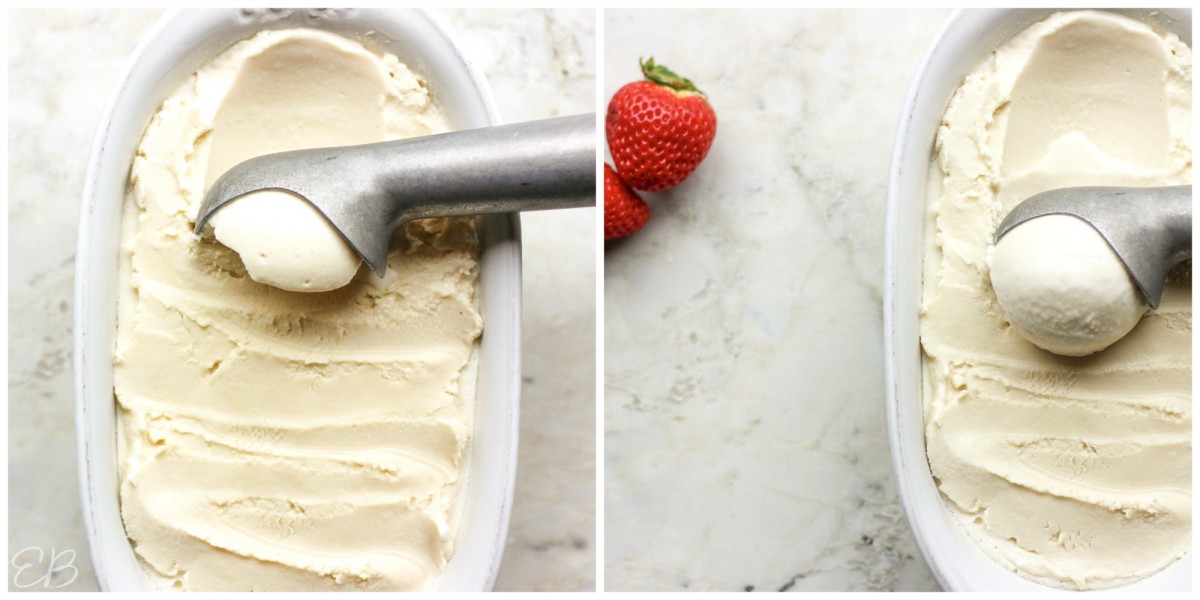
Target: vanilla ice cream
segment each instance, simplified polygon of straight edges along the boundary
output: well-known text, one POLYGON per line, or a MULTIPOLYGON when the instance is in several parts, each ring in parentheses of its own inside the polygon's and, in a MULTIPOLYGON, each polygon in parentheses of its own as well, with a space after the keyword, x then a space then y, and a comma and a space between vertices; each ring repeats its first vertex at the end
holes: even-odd
POLYGON ((368 50, 362 43, 312 29, 262 32, 211 59, 162 104, 147 129, 134 159, 123 222, 114 391, 119 404, 120 505, 126 531, 147 571, 165 587, 182 590, 421 590, 437 580, 453 549, 473 415, 473 351, 482 326, 476 306, 477 244, 473 220, 416 221, 396 231, 385 279, 364 270, 345 287, 326 293, 293 293, 255 282, 236 253, 210 237, 196 238, 191 229, 206 186, 234 164, 259 154, 310 147, 369 143, 448 130, 423 82, 394 56, 368 50))
POLYGON ((1050 213, 1023 223, 1011 230, 995 244, 989 266, 991 283, 1006 318, 1023 337, 1043 349, 1067 356, 1083 356, 1102 350, 1123 337, 1136 325, 1149 306, 1123 263, 1101 234, 1090 224, 1074 216, 1050 213))
POLYGON ((330 291, 347 285, 359 270, 361 259, 324 215, 305 199, 282 190, 270 189, 250 193, 220 207, 209 219, 216 239, 238 253, 250 277, 255 281, 291 291, 310 292, 330 291))
POLYGON ((960 517, 965 532, 1002 565, 1032 580, 1070 588, 1104 588, 1143 578, 1162 569, 1189 551, 1191 540, 1191 304, 1189 270, 1179 270, 1167 284, 1159 310, 1147 314, 1122 340, 1087 358, 1060 357, 1037 348, 1011 327, 989 282, 988 249, 998 223, 1018 202, 1045 190, 1083 185, 1157 186, 1189 184, 1191 160, 1191 51, 1180 39, 1144 23, 1101 11, 1057 13, 1015 35, 968 75, 951 98, 938 133, 930 179, 921 322, 927 450, 931 471, 951 512, 960 517))

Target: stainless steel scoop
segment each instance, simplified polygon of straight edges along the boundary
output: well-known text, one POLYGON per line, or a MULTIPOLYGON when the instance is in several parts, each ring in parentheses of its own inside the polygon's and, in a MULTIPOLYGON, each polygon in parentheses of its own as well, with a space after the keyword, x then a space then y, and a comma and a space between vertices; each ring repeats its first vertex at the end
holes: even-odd
POLYGON ((1124 187, 1077 187, 1052 190, 1035 195, 1016 206, 1003 220, 994 236, 997 242, 1010 230, 1030 219, 1051 214, 1063 214, 1077 217, 1093 226, 1109 244, 1123 263, 1151 308, 1156 309, 1160 302, 1167 273, 1175 265, 1191 257, 1192 226, 1191 186, 1134 188, 1124 187))
POLYGON ((194 226, 197 235, 212 214, 226 204, 252 192, 277 188, 302 196, 323 213, 370 268, 382 276, 386 268, 389 241, 394 230, 403 223, 415 219, 588 206, 595 206, 596 166, 596 122, 594 113, 364 145, 291 151, 253 158, 231 168, 209 188, 194 226))

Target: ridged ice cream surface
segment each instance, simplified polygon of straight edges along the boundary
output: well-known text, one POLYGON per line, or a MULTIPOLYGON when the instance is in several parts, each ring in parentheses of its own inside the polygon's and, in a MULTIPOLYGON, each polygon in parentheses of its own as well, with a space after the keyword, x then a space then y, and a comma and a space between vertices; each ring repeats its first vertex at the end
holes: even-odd
POLYGON ((119 405, 120 504, 125 528, 139 558, 157 583, 169 589, 205 591, 423 590, 435 583, 453 551, 474 406, 474 347, 483 327, 476 300, 478 242, 472 220, 415 221, 395 233, 384 279, 361 267, 346 287, 323 293, 290 292, 251 280, 239 256, 209 235, 196 238, 191 232, 206 186, 232 165, 260 154, 302 148, 370 143, 449 130, 424 83, 394 56, 368 49, 362 42, 313 29, 263 31, 212 58, 164 101, 148 126, 133 163, 123 220, 114 392, 119 405))
MULTIPOLYGON (((1036 347, 1011 327, 989 282, 989 248, 997 225, 1017 203, 1042 191, 1072 186, 1165 186, 1191 183, 1191 51, 1186 44, 1152 24, 1102 11, 1059 12, 1024 29, 998 48, 964 79, 949 101, 936 141, 928 189, 921 319, 927 452, 931 470, 942 496, 971 539, 1005 568, 1045 585, 1077 589, 1114 587, 1150 576, 1178 560, 1191 547, 1191 266, 1173 272, 1158 310, 1147 313, 1126 336, 1101 351, 1082 358, 1059 356, 1036 347)), ((1109 269, 1072 274, 1081 280, 1120 272, 1109 269)), ((1093 281, 1108 295, 1120 281, 1093 281)))

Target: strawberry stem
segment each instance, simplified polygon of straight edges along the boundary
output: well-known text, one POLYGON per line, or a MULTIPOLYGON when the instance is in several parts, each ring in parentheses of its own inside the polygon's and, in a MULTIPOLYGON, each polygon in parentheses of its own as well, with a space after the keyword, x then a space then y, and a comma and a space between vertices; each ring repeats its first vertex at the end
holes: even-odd
POLYGON ((665 86, 677 91, 696 93, 702 96, 707 96, 694 85, 692 81, 675 73, 665 66, 656 64, 653 57, 646 60, 639 59, 639 64, 646 80, 665 86))

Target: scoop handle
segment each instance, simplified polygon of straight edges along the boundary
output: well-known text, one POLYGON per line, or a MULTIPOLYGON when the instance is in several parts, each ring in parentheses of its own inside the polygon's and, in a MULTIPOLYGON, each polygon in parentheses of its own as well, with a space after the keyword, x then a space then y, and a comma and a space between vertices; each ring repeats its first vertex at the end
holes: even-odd
POLYGON ((1155 217, 1163 223, 1162 227, 1169 239, 1172 266, 1192 258, 1192 186, 1176 186, 1166 190, 1164 202, 1155 217))
POLYGON ((213 211, 245 194, 266 189, 283 189, 306 199, 326 216, 356 252, 380 275, 384 272, 392 232, 404 222, 416 219, 589 206, 595 206, 598 165, 596 117, 595 113, 454 132, 364 145, 298 150, 252 158, 231 168, 210 187, 196 219, 195 232, 199 232, 213 211))
POLYGON ((392 163, 380 171, 379 184, 395 202, 392 224, 414 219, 591 206, 596 203, 597 145, 596 117, 594 113, 470 130, 378 144, 380 160, 392 163))

